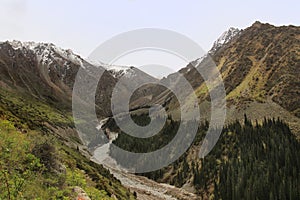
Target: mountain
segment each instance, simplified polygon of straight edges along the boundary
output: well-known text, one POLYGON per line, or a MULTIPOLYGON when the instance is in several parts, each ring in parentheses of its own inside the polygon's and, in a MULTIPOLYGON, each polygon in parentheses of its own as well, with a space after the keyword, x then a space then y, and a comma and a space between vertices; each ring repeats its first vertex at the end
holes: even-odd
MULTIPOLYGON (((299 52, 300 45, 299 34, 300 28, 295 26, 286 26, 276 27, 272 25, 255 22, 251 27, 241 30, 231 28, 218 38, 207 55, 202 58, 192 62, 186 67, 179 71, 190 83, 199 99, 202 118, 208 119, 210 115, 210 99, 207 87, 201 75, 194 69, 193 64, 198 64, 198 68, 203 67, 209 59, 208 56, 214 61, 222 76, 225 85, 227 104, 227 122, 233 121, 237 119, 242 120, 245 113, 252 119, 261 121, 265 117, 279 117, 289 123, 294 133, 300 135, 299 106, 299 94, 300 90, 299 73, 299 52)), ((171 92, 157 85, 153 89, 153 100, 146 103, 150 105, 157 103, 161 103, 165 104, 170 113, 174 116, 178 116, 180 106, 171 92)), ((166 78, 161 80, 161 82, 171 82, 177 79, 177 74, 171 74, 166 78)))
POLYGON ((299 42, 300 27, 288 26, 276 27, 269 24, 264 24, 257 22, 250 27, 241 32, 236 38, 217 51, 212 57, 216 63, 222 74, 225 85, 229 107, 229 115, 236 116, 237 111, 231 107, 235 106, 239 109, 243 109, 252 119, 262 119, 262 117, 280 117, 289 123, 295 133, 299 134, 299 97, 300 87, 299 72, 300 74, 299 52, 300 40, 299 42), (255 115, 252 109, 256 110, 255 115))
MULTIPOLYGON (((106 64, 101 62, 89 61, 96 66, 100 66, 104 68, 119 82, 118 87, 114 87, 116 93, 117 91, 121 97, 127 95, 131 96, 130 100, 131 104, 130 109, 133 110, 141 107, 142 104, 149 101, 152 97, 152 91, 148 90, 154 85, 160 81, 139 69, 135 67, 131 66, 130 67, 126 66, 122 66, 106 64), (135 86, 138 89, 134 90, 135 86), (148 83, 150 84, 143 84, 148 83)), ((121 101, 124 99, 120 99, 121 101)))
POLYGON ((6 88, 19 90, 37 98, 43 99, 50 103, 61 104, 70 108, 70 105, 72 89, 78 69, 84 65, 89 65, 84 60, 73 54, 70 49, 65 51, 52 44, 36 43, 31 42, 23 43, 16 41, 11 42, 5 42, 0 45, 1 67, 0 66, 1 74, 1 83, 6 88))
MULTIPOLYGON (((113 143, 127 150, 137 152, 148 152, 165 146, 175 135, 179 126, 180 106, 189 107, 188 101, 182 106, 169 88, 154 83, 175 84, 179 77, 178 73, 171 74, 165 78, 158 80, 134 67, 118 66, 85 60, 71 51, 62 49, 53 44, 15 41, 0 43, 0 148, 0 178, 4 184, 0 185, 1 198, 8 199, 30 198, 55 199, 70 198, 115 199, 135 199, 137 194, 131 192, 138 191, 138 197, 153 199, 161 198, 196 199, 253 199, 257 196, 261 199, 299 199, 299 171, 300 101, 300 65, 300 27, 292 26, 276 26, 255 22, 252 26, 243 30, 232 28, 225 32, 216 40, 208 54, 190 63, 179 71, 188 81, 197 95, 201 113, 201 124, 193 144, 184 155, 171 165, 157 171, 137 176, 123 172, 109 170, 91 161, 93 152, 99 145, 97 134, 82 140, 76 131, 72 114, 72 92, 77 72, 81 69, 89 73, 91 82, 98 81, 95 105, 98 119, 106 121, 102 126, 106 133, 117 132, 118 136, 113 143), (219 141, 210 154, 203 159, 198 159, 198 153, 207 129, 211 102, 207 87, 202 77, 193 66, 206 67, 210 58, 214 61, 222 76, 225 85, 227 105, 227 119, 219 141), (168 114, 167 124, 158 135, 145 139, 131 137, 119 130, 111 117, 111 98, 114 90, 119 97, 130 96, 130 107, 133 120, 139 124, 145 125, 149 123, 148 110, 151 105, 159 104, 164 106, 168 114), (100 80, 96 80, 92 72, 96 68, 104 73, 100 80), (111 173, 122 180, 126 188, 111 173), (143 86, 143 82, 153 82, 143 86), (147 177, 163 184, 151 181, 147 177)), ((188 98, 190 94, 183 88, 178 90, 188 98)))
MULTIPOLYGON (((299 177, 299 150, 300 122, 299 118, 300 68, 300 27, 292 26, 285 26, 277 27, 272 25, 255 22, 251 27, 239 31, 235 31, 227 37, 225 32, 214 44, 211 51, 204 57, 191 62, 188 66, 179 71, 190 83, 198 97, 201 114, 203 118, 194 141, 190 148, 177 161, 162 169, 148 173, 140 174, 161 183, 170 184, 196 194, 199 199, 300 199, 299 177), (227 117, 225 126, 215 148, 204 158, 199 158, 200 145, 205 142, 204 138, 209 124, 208 120, 210 115, 210 98, 207 87, 202 77, 192 66, 196 64, 199 68, 207 66, 209 56, 213 59, 221 73, 225 85, 227 105, 227 117)), ((141 110, 155 104, 164 105, 169 115, 167 125, 156 135, 146 139, 129 136, 117 127, 113 120, 109 120, 105 127, 109 131, 113 131, 119 134, 117 139, 112 142, 123 149, 138 153, 150 152, 168 145, 176 135, 180 124, 178 119, 180 106, 190 106, 188 101, 185 105, 180 105, 172 92, 164 87, 154 85, 147 89, 152 98, 140 105, 141 110)), ((133 113, 132 117, 140 126, 150 123, 146 111, 142 114, 133 113)), ((179 75, 175 73, 159 81, 166 83, 172 83, 178 80, 179 75)), ((123 166, 128 166, 126 157, 118 163, 123 166)), ((117 153, 112 148, 110 154, 113 158, 117 153)), ((157 160, 164 159, 158 156, 157 160)), ((143 163, 142 157, 139 163, 143 163)))
POLYGON ((209 52, 209 54, 213 54, 223 46, 228 43, 234 38, 242 31, 236 28, 231 27, 229 30, 224 32, 214 43, 212 47, 209 52))
POLYGON ((142 79, 148 81, 157 81, 157 79, 156 79, 139 69, 133 66, 125 66, 115 65, 103 63, 99 61, 96 61, 88 59, 88 62, 95 66, 99 66, 104 68, 112 75, 116 78, 119 79, 122 77, 125 77, 129 79, 131 78, 131 79, 135 78, 142 79))
MULTIPOLYGON (((10 199, 30 198, 55 199, 65 198, 96 199, 135 199, 134 195, 110 174, 108 170, 90 160, 91 153, 81 140, 75 128, 71 111, 72 90, 77 72, 81 68, 88 70, 95 67, 70 50, 64 50, 52 44, 14 41, 0 43, 0 147, 7 150, 0 152, 0 179, 7 183, 0 186, 1 198, 10 199)), ((96 96, 98 102, 97 107, 98 117, 102 118, 110 114, 108 103, 110 104, 110 92, 118 80, 103 68, 98 66, 99 70, 104 70, 96 96)))
MULTIPOLYGON (((50 196, 60 198, 58 192, 64 192, 68 197, 84 194, 96 199, 109 199, 109 197, 115 197, 119 199, 131 199, 135 197, 115 179, 106 169, 90 161, 93 145, 98 146, 97 135, 91 135, 82 142, 75 128, 72 113, 72 92, 76 76, 79 69, 85 70, 89 74, 89 78, 98 82, 97 91, 95 96, 97 117, 101 119, 111 116, 110 106, 111 102, 111 94, 117 82, 122 79, 124 82, 138 84, 142 81, 158 82, 158 80, 134 67, 122 67, 88 61, 69 50, 62 49, 50 43, 23 42, 17 41, 0 42, 0 125, 7 123, 11 127, 8 132, 13 132, 12 137, 3 138, 2 148, 9 144, 9 140, 20 140, 20 134, 28 133, 23 143, 19 141, 20 145, 29 145, 33 147, 22 153, 33 154, 35 159, 40 159, 42 165, 48 165, 47 170, 36 175, 43 177, 40 182, 45 182, 44 177, 48 176, 51 181, 55 182, 57 176, 62 177, 78 176, 78 180, 81 184, 69 181, 62 181, 62 185, 55 186, 57 193, 46 192, 47 186, 40 185, 39 190, 36 195, 45 195, 46 200, 50 196), (97 81, 90 72, 96 69, 104 72, 101 79, 97 81), (37 131, 41 141, 30 139, 33 131, 37 131), (49 153, 58 155, 49 161, 47 157, 49 153), (75 167, 69 163, 68 162, 76 163, 75 167), (48 164, 51 160, 55 165, 48 164), (60 168, 65 168, 62 174, 60 168), (45 142, 51 140, 52 144, 45 142), (65 154, 70 155, 65 158, 65 154), (76 171, 70 174, 72 170, 76 171)), ((14 168, 10 167, 9 172, 14 176, 25 178, 14 168)), ((0 191, 7 198, 13 198, 7 191, 7 187, 0 187, 0 191)), ((120 90, 124 94, 130 93, 130 89, 126 84, 122 84, 120 90)), ((6 157, 3 161, 9 163, 14 161, 6 157)), ((33 195, 29 189, 26 196, 33 195)), ((34 169, 30 169, 29 173, 35 173, 34 169)), ((137 90, 137 97, 142 96, 137 90)), ((1 160, 6 156, 1 153, 1 160)), ((16 181, 12 176, 9 180, 16 181)), ((35 182, 31 184, 39 184, 35 182)))

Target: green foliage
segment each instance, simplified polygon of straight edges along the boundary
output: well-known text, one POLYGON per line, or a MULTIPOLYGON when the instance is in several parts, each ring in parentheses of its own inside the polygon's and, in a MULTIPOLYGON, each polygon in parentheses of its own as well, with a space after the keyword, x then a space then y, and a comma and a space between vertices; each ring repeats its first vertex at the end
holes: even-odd
POLYGON ((0 89, 0 116, 2 115, 11 121, 16 122, 21 127, 28 127, 32 129, 38 129, 44 131, 46 130, 43 124, 48 123, 55 126, 65 126, 74 127, 72 120, 71 113, 64 113, 46 103, 25 95, 20 95, 16 94, 0 89))
MULTIPOLYGON (((159 182, 166 182, 179 187, 183 186, 186 182, 191 180, 196 190, 198 195, 205 199, 300 199, 300 144, 292 133, 287 125, 278 119, 266 119, 260 124, 257 122, 254 124, 244 115, 244 125, 237 121, 230 124, 223 129, 220 137, 214 149, 203 159, 198 159, 192 160, 191 152, 198 147, 201 143, 208 127, 208 123, 202 124, 200 127, 193 144, 189 151, 183 155, 175 162, 169 166, 159 170, 149 173, 141 174, 159 182)), ((131 150, 147 152, 154 148, 166 144, 157 139, 155 140, 145 141, 142 139, 133 138, 121 132, 121 134, 115 143, 123 148, 128 148, 131 150)), ((172 129, 164 129, 158 135, 168 141, 174 137, 176 130, 172 129)), ((179 123, 169 119, 175 128, 179 123)), ((141 116, 138 120, 142 120, 141 116)))
MULTIPOLYGON (((114 142, 114 144, 125 150, 132 152, 142 153, 143 152, 150 152, 158 149, 161 148, 166 145, 173 139, 176 134, 179 127, 179 124, 174 122, 174 121, 169 118, 166 123, 168 124, 163 127, 163 128, 160 133, 159 133, 152 137, 148 138, 137 138, 129 135, 121 131, 118 137, 114 142)), ((132 116, 133 120, 142 126, 145 125, 149 124, 149 117, 146 115, 143 115, 139 116, 132 116)), ((162 120, 158 118, 157 118, 156 120, 162 120)))
POLYGON ((0 199, 72 199, 76 198, 74 187, 80 187, 93 199, 111 199, 111 195, 115 195, 119 199, 134 199, 134 196, 127 189, 122 186, 120 182, 111 175, 108 170, 97 164, 91 161, 80 153, 76 148, 72 148, 66 145, 74 142, 78 142, 78 138, 71 137, 62 139, 55 133, 49 127, 72 128, 74 127, 70 113, 59 110, 53 106, 25 95, 17 94, 0 89, 0 182, 0 199))
POLYGON ((78 186, 84 189, 91 199, 101 199, 106 200, 113 199, 108 196, 106 191, 104 190, 99 190, 95 188, 95 184, 91 181, 86 178, 87 175, 82 171, 78 169, 70 170, 72 169, 67 169, 66 178, 66 184, 70 186, 78 186))
POLYGON ((1 198, 6 199, 17 199, 22 198, 25 191, 26 185, 31 183, 37 175, 39 175, 43 170, 43 166, 38 158, 31 154, 31 147, 30 142, 26 136, 16 131, 12 123, 6 120, 0 120, 0 125, 0 180, 2 184, 0 184, 0 190, 1 198))
MULTIPOLYGON (((120 131, 117 127, 113 119, 110 119, 106 125, 109 129, 119 133, 118 138, 114 142, 114 144, 123 149, 133 152, 141 153, 144 152, 150 152, 161 148, 168 144, 174 137, 177 133, 178 129, 181 123, 173 120, 169 115, 166 124, 159 133, 152 137, 148 138, 139 138, 133 137, 125 133, 120 131)), ((171 167, 174 174, 173 178, 169 179, 168 182, 176 186, 180 187, 184 185, 186 181, 190 178, 191 174, 190 175, 191 167, 189 162, 188 164, 186 157, 189 154, 185 153, 174 163, 170 166, 164 168, 156 171, 147 173, 141 174, 156 181, 161 182, 165 174, 169 172, 171 167)), ((201 124, 198 132, 193 142, 195 145, 200 143, 203 138, 205 131, 208 127, 208 122, 201 124)), ((133 115, 132 117, 135 122, 142 126, 149 124, 149 119, 147 115, 133 115)), ((123 160, 120 160, 120 156, 117 155, 113 148, 111 148, 111 156, 114 157, 118 156, 118 160, 121 165, 128 167, 129 163, 127 158, 123 156, 123 160)), ((147 165, 152 163, 148 163, 141 158, 139 163, 147 165)), ((191 123, 189 122, 184 124, 188 130, 191 123)), ((185 139, 187 139, 191 136, 187 133, 185 139)), ((167 159, 162 156, 155 159, 167 159)))
POLYGON ((300 172, 300 145, 290 131, 287 125, 279 120, 264 120, 263 124, 259 124, 253 125, 249 119, 245 115, 245 125, 242 126, 238 121, 226 127, 223 131, 219 141, 210 154, 201 161, 202 167, 194 170, 194 183, 199 195, 205 196, 208 195, 209 188, 214 188, 214 199, 300 199, 300 172), (218 160, 222 162, 215 162, 218 160))
POLYGON ((105 168, 90 161, 76 150, 68 147, 54 137, 49 135, 42 136, 37 132, 29 131, 25 134, 17 130, 11 122, 4 120, 0 120, 0 181, 4 184, 0 184, 0 199, 73 199, 77 196, 72 189, 76 186, 80 187, 93 199, 112 199, 109 197, 113 194, 119 199, 134 199, 134 196, 117 181, 105 168))

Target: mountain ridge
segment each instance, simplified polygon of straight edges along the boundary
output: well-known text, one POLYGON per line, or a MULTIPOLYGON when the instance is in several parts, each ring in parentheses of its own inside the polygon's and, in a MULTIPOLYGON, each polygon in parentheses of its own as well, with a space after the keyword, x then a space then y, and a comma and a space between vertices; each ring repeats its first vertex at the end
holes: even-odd
MULTIPOLYGON (((227 121, 233 121, 237 118, 242 119, 245 112, 251 118, 255 119, 257 117, 261 120, 265 117, 281 117, 291 125, 294 133, 300 135, 299 116, 299 95, 300 87, 299 78, 300 74, 299 57, 300 59, 299 50, 300 27, 292 26, 284 26, 278 27, 268 24, 264 24, 260 22, 256 22, 251 26, 241 31, 234 37, 215 51, 207 55, 214 61, 222 76, 225 85, 227 104, 227 121), (255 116, 253 112, 256 106, 260 107, 260 114, 255 116)), ((199 99, 199 103, 203 118, 208 119, 210 115, 209 111, 210 99, 206 85, 203 79, 197 70, 193 69, 193 62, 181 69, 179 73, 183 74, 190 83, 199 99)), ((179 104, 169 91, 156 87, 157 92, 148 104, 154 104, 160 102, 167 102, 167 108, 174 116, 178 116, 179 104)), ((167 82, 176 79, 176 74, 171 74, 167 78, 160 80, 167 82)), ((200 67, 206 63, 209 58, 203 57, 198 63, 200 67)))

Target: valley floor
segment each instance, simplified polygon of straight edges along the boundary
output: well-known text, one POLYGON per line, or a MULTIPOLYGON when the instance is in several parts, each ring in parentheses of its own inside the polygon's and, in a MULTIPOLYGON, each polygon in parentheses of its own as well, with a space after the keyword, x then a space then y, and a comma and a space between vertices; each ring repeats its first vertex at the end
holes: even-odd
POLYGON ((178 199, 183 200, 194 200, 198 199, 196 195, 188 192, 183 189, 172 186, 171 185, 158 183, 145 177, 136 175, 129 173, 117 166, 114 160, 108 156, 109 146, 110 145, 106 144, 100 147, 95 150, 94 155, 91 160, 99 164, 103 164, 105 168, 109 169, 112 174, 119 180, 120 180, 123 185, 128 188, 133 192, 137 192, 137 200, 176 200, 178 199))

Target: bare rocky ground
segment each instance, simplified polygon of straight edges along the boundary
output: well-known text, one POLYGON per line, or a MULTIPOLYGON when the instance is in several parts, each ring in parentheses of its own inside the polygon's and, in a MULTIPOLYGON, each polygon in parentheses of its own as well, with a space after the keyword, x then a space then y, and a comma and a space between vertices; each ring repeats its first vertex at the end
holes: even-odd
POLYGON ((177 188, 171 185, 158 183, 145 177, 129 173, 122 169, 116 163, 112 158, 110 158, 108 153, 109 149, 109 143, 99 147, 95 150, 94 155, 91 160, 97 163, 101 164, 108 169, 109 169, 112 174, 119 180, 120 180, 123 185, 131 190, 131 192, 137 192, 137 199, 142 200, 193 200, 200 199, 196 195, 185 190, 181 188, 177 188))
POLYGON ((183 189, 179 188, 166 184, 161 184, 151 180, 145 177, 139 176, 133 174, 122 172, 117 170, 111 169, 111 173, 114 174, 115 177, 121 181, 123 185, 129 188, 133 192, 134 190, 137 194, 138 199, 143 200, 174 200, 178 199, 183 200, 194 200, 199 199, 195 194, 191 193, 188 192, 183 189))

